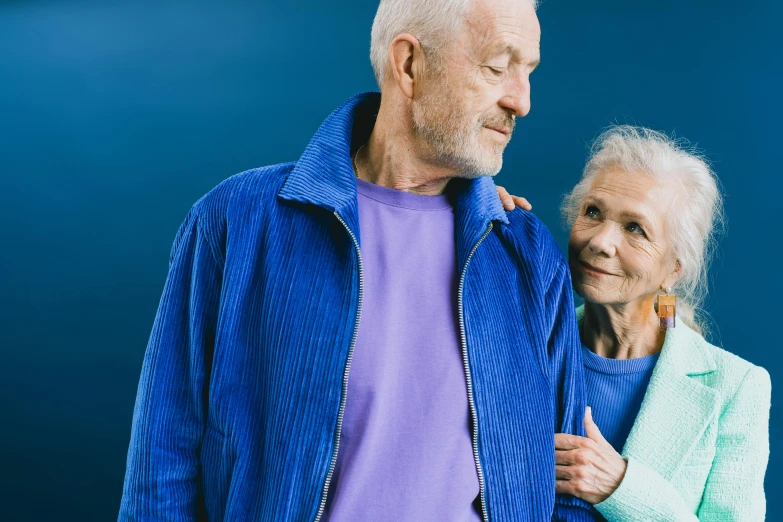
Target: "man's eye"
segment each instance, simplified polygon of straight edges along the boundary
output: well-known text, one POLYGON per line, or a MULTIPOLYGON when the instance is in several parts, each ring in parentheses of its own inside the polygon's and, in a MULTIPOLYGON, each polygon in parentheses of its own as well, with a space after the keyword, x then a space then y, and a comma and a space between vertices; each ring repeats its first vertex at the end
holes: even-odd
POLYGON ((599 211, 596 207, 591 205, 586 208, 585 212, 585 216, 595 219, 599 216, 599 211))
POLYGON ((505 73, 505 69, 497 68, 498 67, 487 66, 487 67, 494 75, 499 76, 505 73))

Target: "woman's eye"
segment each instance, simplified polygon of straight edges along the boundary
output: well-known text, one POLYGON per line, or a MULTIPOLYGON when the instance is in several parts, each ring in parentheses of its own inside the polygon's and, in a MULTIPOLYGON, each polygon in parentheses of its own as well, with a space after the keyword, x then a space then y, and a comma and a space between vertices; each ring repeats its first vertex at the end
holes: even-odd
POLYGON ((588 206, 585 211, 585 216, 595 219, 599 216, 599 210, 594 206, 588 206))
POLYGON ((490 71, 496 76, 498 76, 502 75, 505 71, 504 69, 496 68, 498 67, 487 66, 490 71))
POLYGON ((626 228, 628 229, 627 230, 633 234, 641 235, 643 236, 645 235, 644 231, 639 224, 635 223, 630 223, 626 228))

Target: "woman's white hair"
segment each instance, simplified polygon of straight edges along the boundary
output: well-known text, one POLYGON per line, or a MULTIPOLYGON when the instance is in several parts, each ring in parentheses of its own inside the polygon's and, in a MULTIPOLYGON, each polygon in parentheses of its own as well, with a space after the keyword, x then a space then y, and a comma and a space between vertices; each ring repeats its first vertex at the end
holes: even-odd
MULTIPOLYGON (((371 30, 370 58, 378 87, 382 88, 388 62, 391 43, 400 34, 409 33, 421 42, 426 58, 433 68, 437 71, 441 63, 442 53, 462 27, 473 0, 380 0, 371 30)), ((538 0, 519 0, 531 2, 536 6, 538 0)))
POLYGON ((717 177, 704 157, 686 139, 670 137, 663 133, 642 127, 627 125, 614 125, 605 130, 593 143, 580 182, 564 198, 561 208, 562 216, 570 228, 581 213, 584 200, 597 174, 611 169, 629 174, 641 171, 656 177, 659 182, 676 188, 666 216, 666 228, 675 258, 681 265, 680 277, 671 291, 677 295, 677 315, 696 331, 705 334, 707 329, 706 313, 701 309, 708 290, 708 267, 716 247, 718 233, 722 231, 725 221, 722 197, 717 177))

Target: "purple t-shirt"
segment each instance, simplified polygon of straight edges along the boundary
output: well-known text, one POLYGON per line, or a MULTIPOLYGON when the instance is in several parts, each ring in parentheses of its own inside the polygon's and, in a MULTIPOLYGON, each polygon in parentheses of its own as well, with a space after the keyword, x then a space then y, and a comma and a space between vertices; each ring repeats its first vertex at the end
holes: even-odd
POLYGON ((468 399, 458 326, 457 291, 458 280, 454 238, 454 210, 446 195, 424 196, 382 187, 358 179, 360 236, 364 277, 362 314, 348 381, 348 390, 337 461, 327 499, 325 519, 332 522, 445 520, 452 521, 479 521, 478 505, 479 485, 472 448, 468 399))

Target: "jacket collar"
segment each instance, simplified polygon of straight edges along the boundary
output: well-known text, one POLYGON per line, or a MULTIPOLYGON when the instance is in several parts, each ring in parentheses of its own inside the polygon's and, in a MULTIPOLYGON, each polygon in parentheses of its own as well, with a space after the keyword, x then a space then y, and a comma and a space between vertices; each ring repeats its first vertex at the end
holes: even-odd
MULTIPOLYGON (((337 213, 358 236, 358 197, 351 157, 352 153, 370 137, 380 105, 381 95, 377 92, 366 92, 351 97, 329 115, 312 138, 279 192, 278 197, 287 200, 315 205, 337 213)), ((454 178, 449 184, 446 192, 454 198, 457 217, 458 238, 462 234, 466 243, 485 230, 490 221, 497 220, 507 224, 508 220, 498 196, 492 178, 485 176, 470 180, 454 178)))
MULTIPOLYGON (((668 329, 659 359, 653 372, 640 409, 622 451, 622 456, 636 458, 651 467, 668 480, 678 471, 710 423, 719 413, 719 397, 715 390, 701 382, 698 376, 716 371, 716 364, 706 340, 683 322, 678 315, 675 328, 668 329)), ((584 315, 583 305, 577 309, 577 318, 581 325, 584 315)))

